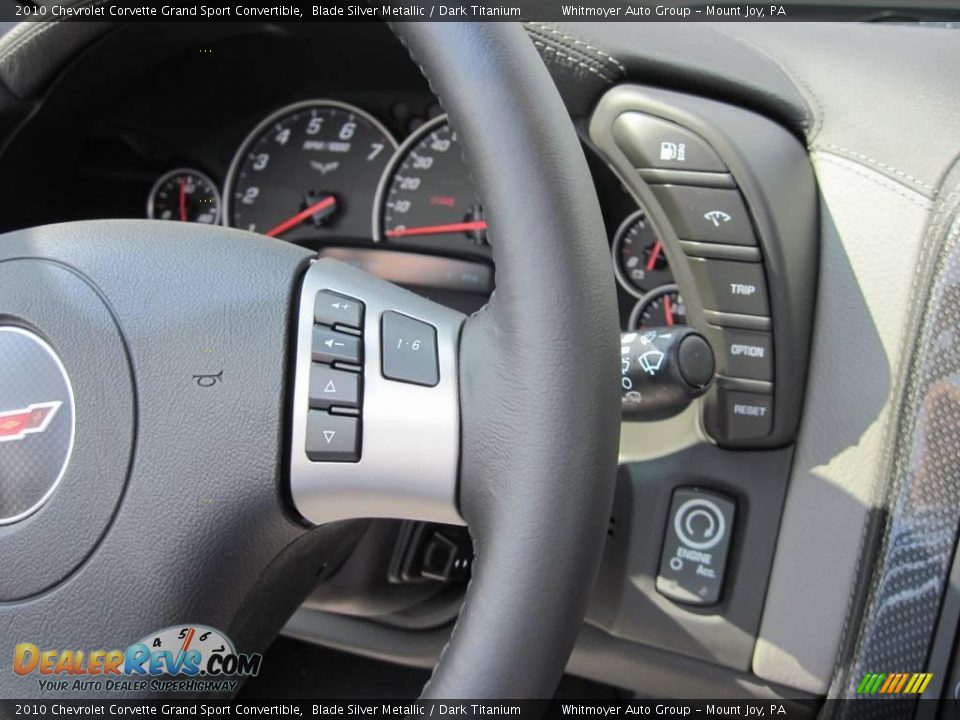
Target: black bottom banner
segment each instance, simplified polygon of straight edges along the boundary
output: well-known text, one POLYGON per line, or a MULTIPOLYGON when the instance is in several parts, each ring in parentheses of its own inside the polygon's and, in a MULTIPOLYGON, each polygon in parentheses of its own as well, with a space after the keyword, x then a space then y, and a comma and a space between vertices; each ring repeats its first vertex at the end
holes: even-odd
POLYGON ((382 718, 446 718, 507 716, 521 719, 583 717, 605 718, 632 717, 685 718, 726 717, 761 718, 863 717, 896 718, 928 717, 947 720, 960 719, 956 702, 950 701, 924 700, 853 700, 820 702, 789 700, 701 700, 689 701, 636 699, 615 701, 577 700, 522 701, 502 700, 401 701, 391 700, 291 700, 277 701, 255 700, 0 700, 0 718, 179 717, 319 717, 332 716, 382 718))

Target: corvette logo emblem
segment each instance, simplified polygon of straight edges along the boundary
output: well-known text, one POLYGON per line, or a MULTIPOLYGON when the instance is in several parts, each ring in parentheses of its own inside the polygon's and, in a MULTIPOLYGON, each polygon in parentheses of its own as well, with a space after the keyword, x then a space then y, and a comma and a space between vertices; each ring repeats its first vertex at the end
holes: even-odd
POLYGON ((30 405, 26 408, 0 413, 0 442, 7 442, 23 439, 25 435, 43 433, 49 426, 61 405, 60 401, 30 405))

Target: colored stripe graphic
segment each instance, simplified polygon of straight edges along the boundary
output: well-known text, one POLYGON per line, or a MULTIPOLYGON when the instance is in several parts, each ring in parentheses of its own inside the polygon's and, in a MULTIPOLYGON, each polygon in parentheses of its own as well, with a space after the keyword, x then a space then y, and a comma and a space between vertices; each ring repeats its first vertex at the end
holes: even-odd
POLYGON ((881 694, 885 694, 889 692, 899 679, 900 675, 896 673, 893 673, 888 676, 886 680, 881 687, 879 691, 881 694))
POLYGON ((922 694, 932 679, 932 673, 867 673, 861 681, 856 690, 856 694, 874 694, 878 693, 891 695, 902 694, 922 694))
POLYGON ((882 681, 886 678, 886 674, 880 673, 868 673, 865 676, 857 690, 857 693, 868 694, 873 694, 878 690, 882 681))

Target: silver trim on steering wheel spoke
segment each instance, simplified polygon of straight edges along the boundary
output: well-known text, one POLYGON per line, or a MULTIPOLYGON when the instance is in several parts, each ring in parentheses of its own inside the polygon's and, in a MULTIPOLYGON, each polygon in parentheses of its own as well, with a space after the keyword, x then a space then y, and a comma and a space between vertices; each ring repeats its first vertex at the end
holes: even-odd
POLYGON ((317 525, 341 519, 385 517, 464 524, 457 509, 457 483, 460 447, 460 420, 458 367, 459 334, 466 316, 336 260, 326 257, 312 263, 305 276, 299 300, 290 458, 290 485, 293 502, 302 516, 317 525), (360 457, 356 462, 314 461, 307 456, 307 417, 311 413, 309 391, 315 325, 316 296, 326 290, 364 304, 363 325, 360 335, 363 354, 359 410, 342 410, 346 418, 359 411, 360 457), (381 319, 389 310, 428 324, 436 330, 439 381, 433 387, 388 379, 382 371, 381 319))

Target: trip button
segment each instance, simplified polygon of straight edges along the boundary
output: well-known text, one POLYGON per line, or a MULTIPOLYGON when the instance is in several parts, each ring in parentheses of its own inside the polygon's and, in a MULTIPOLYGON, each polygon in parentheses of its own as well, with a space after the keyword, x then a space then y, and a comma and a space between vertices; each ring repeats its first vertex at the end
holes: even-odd
POLYGON ((652 185, 651 188, 670 220, 677 235, 681 240, 750 246, 757 245, 748 213, 739 192, 735 190, 673 185, 652 185))
POLYGON ((773 345, 771 333, 725 328, 707 325, 706 333, 717 356, 718 373, 729 377, 768 381, 773 380, 773 345))
POLYGON ((658 592, 678 602, 702 606, 715 604, 719 601, 724 580, 727 558, 735 519, 735 503, 727 496, 695 488, 678 488, 674 491, 669 513, 656 584, 658 592))
POLYGON ((769 312, 763 268, 761 264, 689 257, 688 263, 695 280, 704 309, 729 313, 766 316, 769 312))
POLYGON ((699 136, 675 123, 638 112, 625 112, 615 120, 612 130, 614 140, 635 168, 663 169, 714 172, 726 172, 727 168, 713 149, 699 136))
POLYGON ((765 437, 771 433, 773 423, 774 400, 772 395, 720 389, 718 395, 723 437, 728 440, 747 440, 765 437))
POLYGON ((328 326, 342 326, 361 330, 363 326, 364 304, 356 299, 325 290, 320 292, 316 295, 314 318, 316 323, 328 326))
POLYGON ((326 365, 313 363, 310 370, 309 389, 309 407, 319 409, 325 409, 335 406, 353 408, 359 407, 360 385, 361 379, 359 374, 351 372, 334 369, 326 365))
POLYGON ((312 410, 308 412, 306 429, 305 452, 310 460, 316 462, 357 462, 360 457, 360 418, 334 415, 324 412, 312 410))

